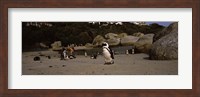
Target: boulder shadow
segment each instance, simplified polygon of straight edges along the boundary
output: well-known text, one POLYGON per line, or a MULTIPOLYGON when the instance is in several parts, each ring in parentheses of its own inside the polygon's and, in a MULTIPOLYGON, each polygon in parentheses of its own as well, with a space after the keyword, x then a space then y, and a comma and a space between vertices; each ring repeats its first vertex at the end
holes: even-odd
POLYGON ((151 60, 150 57, 143 57, 143 59, 147 60, 151 60))

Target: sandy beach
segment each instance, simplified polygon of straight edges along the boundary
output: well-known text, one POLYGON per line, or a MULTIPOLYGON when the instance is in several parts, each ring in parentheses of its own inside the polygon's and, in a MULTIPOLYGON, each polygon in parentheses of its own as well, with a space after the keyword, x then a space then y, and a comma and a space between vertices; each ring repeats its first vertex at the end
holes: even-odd
POLYGON ((128 54, 130 55, 123 54, 115 55, 115 63, 110 65, 104 65, 104 59, 102 55, 100 55, 95 59, 90 59, 90 56, 86 57, 82 55, 76 55, 77 59, 60 60, 58 52, 50 51, 36 51, 34 52, 23 52, 22 55, 22 75, 177 75, 178 73, 178 60, 149 60, 147 54, 128 54), (34 56, 38 56, 42 59, 39 61, 33 61, 34 56), (51 56, 50 60, 45 56, 51 56))

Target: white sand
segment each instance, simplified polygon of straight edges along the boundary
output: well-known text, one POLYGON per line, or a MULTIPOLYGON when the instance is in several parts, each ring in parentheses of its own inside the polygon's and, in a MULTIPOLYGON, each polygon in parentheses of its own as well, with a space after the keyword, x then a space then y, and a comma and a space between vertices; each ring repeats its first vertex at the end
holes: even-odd
POLYGON ((22 74, 25 75, 177 75, 178 73, 178 60, 149 60, 147 59, 148 55, 144 54, 124 55, 115 55, 115 63, 111 65, 104 65, 104 60, 102 56, 100 55, 95 59, 90 59, 90 57, 86 57, 81 55, 75 56, 78 58, 74 59, 64 60, 60 60, 59 56, 60 56, 57 52, 49 51, 42 51, 41 53, 45 55, 50 55, 52 59, 48 59, 48 58, 44 56, 40 56, 41 60, 42 61, 33 61, 34 56, 40 55, 37 53, 39 52, 24 52, 22 55, 22 74))

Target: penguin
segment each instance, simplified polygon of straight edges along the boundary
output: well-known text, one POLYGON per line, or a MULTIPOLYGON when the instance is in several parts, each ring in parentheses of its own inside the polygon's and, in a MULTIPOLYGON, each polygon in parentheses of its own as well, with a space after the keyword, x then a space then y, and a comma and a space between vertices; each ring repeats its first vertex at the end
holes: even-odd
POLYGON ((87 57, 87 52, 84 53, 85 57, 87 57))
POLYGON ((91 55, 90 58, 93 59, 97 59, 97 53, 95 53, 91 55))
POLYGON ((49 59, 51 59, 51 56, 45 56, 49 59))
POLYGON ((61 55, 61 60, 65 60, 66 56, 67 58, 66 52, 67 52, 65 48, 63 47, 60 53, 61 54, 60 57, 61 55))
POLYGON ((129 50, 126 50, 126 55, 129 55, 129 50))
POLYGON ((103 55, 105 59, 105 64, 114 64, 114 55, 111 48, 109 47, 108 43, 104 42, 102 44, 103 51, 103 55))

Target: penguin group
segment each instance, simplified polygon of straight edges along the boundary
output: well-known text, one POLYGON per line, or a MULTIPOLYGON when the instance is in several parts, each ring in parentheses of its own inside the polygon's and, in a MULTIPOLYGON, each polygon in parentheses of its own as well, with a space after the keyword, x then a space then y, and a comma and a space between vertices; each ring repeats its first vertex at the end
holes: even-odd
POLYGON ((62 48, 62 50, 60 54, 61 54, 61 60, 69 59, 73 59, 76 58, 74 54, 74 48, 66 48, 68 49, 62 48))
MULTIPOLYGON (((114 64, 114 54, 111 48, 110 48, 108 43, 107 42, 103 42, 102 45, 102 52, 104 59, 105 65, 114 64)), ((73 53, 74 51, 74 49, 72 48, 66 48, 68 49, 62 48, 61 53, 60 51, 60 56, 61 60, 70 59, 76 58, 73 53)), ((94 53, 89 57, 92 59, 97 59, 97 57, 99 53, 94 53)), ((40 57, 36 56, 33 60, 35 61, 39 61, 41 60, 40 57)), ((85 51, 85 57, 87 57, 87 53, 85 51)), ((46 57, 49 59, 51 59, 51 57, 49 56, 46 57)))

